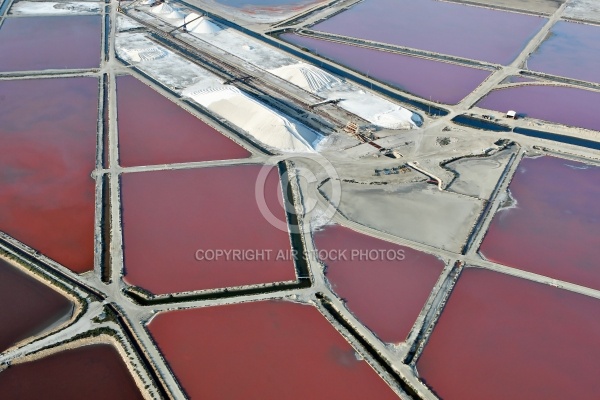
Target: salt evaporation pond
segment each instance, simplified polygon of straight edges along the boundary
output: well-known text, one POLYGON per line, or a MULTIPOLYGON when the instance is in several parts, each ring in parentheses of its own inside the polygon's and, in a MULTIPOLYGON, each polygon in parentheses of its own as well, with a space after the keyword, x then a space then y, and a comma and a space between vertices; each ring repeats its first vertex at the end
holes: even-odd
POLYGON ((490 75, 491 71, 467 67, 421 58, 407 56, 398 54, 322 40, 289 33, 281 35, 281 39, 298 46, 306 48, 315 53, 385 83, 424 98, 447 104, 456 104, 476 88, 490 75))
POLYGON ((559 21, 554 26, 549 36, 529 59, 527 65, 529 69, 556 75, 593 82, 600 83, 600 27, 596 26, 563 21, 559 21))
POLYGON ((600 306, 600 300, 548 286, 485 270, 467 268, 460 278, 417 364, 418 373, 440 398, 451 400, 476 399, 496 400, 513 399, 594 399, 600 391, 600 380, 596 377, 600 366, 600 348, 597 342, 600 331, 600 321, 597 317, 600 306))
POLYGON ((143 398, 132 377, 116 349, 112 346, 107 344, 96 344, 59 352, 34 361, 21 364, 13 365, 0 373, 0 397, 6 399, 44 399, 48 398, 97 400, 112 399, 130 400, 143 398))
POLYGON ((0 304, 5 305, 0 310, 0 352, 22 340, 41 332, 56 322, 71 315, 73 304, 67 298, 16 268, 0 258, 0 304))
POLYGON ((488 259, 513 267, 600 290, 600 248, 598 244, 600 236, 600 209, 597 205, 597 200, 600 196, 600 168, 553 157, 532 158, 527 158, 522 161, 509 187, 511 193, 517 203, 516 207, 499 211, 495 217, 480 250, 488 259))
POLYGON ((250 156, 249 152, 205 123, 135 78, 131 76, 119 76, 117 81, 120 165, 125 166, 151 165, 228 159, 245 158, 250 156))
POLYGON ((184 390, 191 398, 224 399, 254 398, 259 399, 307 399, 311 398, 334 399, 397 399, 397 396, 366 362, 358 359, 355 351, 314 307, 294 303, 267 301, 160 313, 148 326, 150 332, 184 390))
POLYGON ((594 130, 600 130, 600 120, 598 116, 598 104, 600 104, 600 92, 591 91, 562 86, 537 86, 530 85, 494 90, 476 104, 479 107, 503 112, 514 110, 529 117, 562 124, 594 130))
POLYGON ((508 64, 514 60, 527 43, 542 27, 548 20, 540 17, 434 0, 366 0, 355 5, 350 9, 314 26, 314 30, 420 49, 501 64, 508 64))
POLYGON ((90 176, 95 167, 97 122, 98 116, 98 80, 94 78, 63 78, 59 79, 37 79, 0 81, 0 230, 23 242, 77 273, 88 271, 93 268, 94 247, 94 181, 90 176))
POLYGON ((46 17, 6 18, 0 29, 0 71, 44 70, 48 69, 83 68, 96 68, 100 65, 101 51, 101 16, 52 16, 46 17))
POLYGON ((347 228, 336 225, 327 227, 315 233, 314 240, 322 261, 326 266, 326 277, 339 297, 344 299, 350 311, 383 341, 398 343, 405 340, 436 282, 444 266, 441 260, 433 256, 354 232, 347 228), (364 252, 364 256, 352 252, 364 252))
MULTIPOLYGON (((123 222, 126 281, 131 284, 142 287, 157 294, 296 280, 293 260, 285 255, 277 260, 278 251, 289 252, 291 247, 289 234, 274 227, 263 216, 255 199, 255 187, 261 166, 248 165, 242 166, 136 173, 122 175, 123 222), (245 253, 236 258, 232 254, 216 257, 216 250, 241 250, 245 253)), ((272 168, 264 187, 264 195, 270 210, 280 221, 285 221, 285 213, 282 204, 282 193, 276 168, 272 168)))

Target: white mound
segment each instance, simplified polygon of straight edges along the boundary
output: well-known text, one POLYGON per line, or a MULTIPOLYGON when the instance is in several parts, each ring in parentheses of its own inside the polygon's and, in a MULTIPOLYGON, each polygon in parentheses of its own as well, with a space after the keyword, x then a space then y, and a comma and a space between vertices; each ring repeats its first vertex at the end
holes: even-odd
POLYGON ((280 77, 310 92, 317 94, 322 91, 340 85, 344 83, 341 79, 334 76, 321 69, 305 63, 298 63, 285 66, 269 71, 275 75, 280 77))
POLYGON ((166 3, 162 3, 158 5, 151 8, 151 12, 158 15, 162 15, 164 16, 170 14, 176 10, 168 4, 166 3))
POLYGON ((177 10, 173 10, 172 12, 165 16, 165 18, 170 19, 176 20, 180 20, 184 19, 185 15, 181 11, 177 10))
POLYGON ((314 152, 314 147, 320 139, 319 135, 310 129, 255 100, 235 87, 229 86, 220 86, 207 89, 196 90, 192 87, 184 91, 183 95, 192 99, 228 121, 244 130, 261 142, 271 147, 290 152, 314 152))
POLYGON ((196 13, 192 13, 194 12, 190 13, 186 16, 184 18, 184 22, 189 25, 186 27, 190 28, 196 25, 202 16, 196 13))
POLYGON ((198 18, 197 14, 192 13, 185 18, 185 23, 186 21, 188 31, 199 34, 203 34, 216 33, 223 29, 205 17, 198 18), (196 16, 193 18, 188 18, 192 15, 196 16), (191 22, 188 25, 188 21, 193 21, 191 22))
POLYGON ((343 108, 380 127, 390 129, 414 129, 420 121, 417 115, 408 110, 389 101, 373 93, 362 90, 358 87, 317 67, 300 62, 269 70, 269 72, 303 89, 326 99, 335 100, 343 100, 338 104, 343 108))

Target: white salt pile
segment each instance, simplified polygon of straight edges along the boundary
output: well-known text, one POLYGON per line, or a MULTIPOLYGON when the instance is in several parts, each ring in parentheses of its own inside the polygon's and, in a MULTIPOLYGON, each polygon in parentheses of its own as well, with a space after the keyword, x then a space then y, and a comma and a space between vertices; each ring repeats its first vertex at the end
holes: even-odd
POLYGON ((314 152, 314 148, 321 138, 317 133, 300 123, 259 102, 237 88, 230 86, 221 85, 210 89, 195 90, 194 86, 184 91, 183 95, 192 99, 237 126, 249 133, 261 142, 271 147, 290 152, 314 152))
POLYGON ((223 29, 205 17, 199 15, 195 13, 189 13, 184 19, 185 24, 188 31, 199 34, 206 34, 219 32, 223 29))
POLYGON ((297 64, 288 65, 269 71, 273 74, 298 86, 310 92, 315 93, 319 92, 343 85, 344 82, 340 79, 326 72, 321 69, 305 63, 295 63, 297 64))
POLYGON ((198 22, 191 30, 194 33, 207 34, 216 33, 223 29, 221 28, 204 17, 202 17, 198 22))
POLYGON ((421 122, 418 115, 375 94, 361 89, 317 67, 301 62, 297 62, 293 64, 278 68, 269 70, 269 72, 286 80, 312 93, 329 100, 341 100, 338 105, 350 112, 378 126, 389 129, 411 129, 417 127, 421 122))
POLYGON ((170 14, 174 11, 175 11, 173 7, 172 7, 167 3, 162 3, 158 5, 151 8, 151 12, 155 14, 165 16, 170 14))
POLYGON ((167 14, 165 18, 172 20, 183 20, 185 16, 185 14, 178 10, 176 10, 174 9, 171 13, 167 14))

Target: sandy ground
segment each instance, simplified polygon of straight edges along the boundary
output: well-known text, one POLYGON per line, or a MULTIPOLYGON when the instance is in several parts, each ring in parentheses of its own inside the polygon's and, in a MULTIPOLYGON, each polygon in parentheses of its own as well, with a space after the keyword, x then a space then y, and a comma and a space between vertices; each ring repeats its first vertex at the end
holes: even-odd
POLYGON ((48 2, 26 1, 19 1, 13 5, 9 11, 9 15, 65 15, 80 14, 99 13, 101 10, 101 3, 91 2, 48 2))
POLYGON ((596 0, 570 0, 567 6, 563 15, 565 17, 592 21, 600 23, 600 1, 596 0))
MULTIPOLYGON (((380 230, 405 239, 447 250, 459 252, 464 244, 483 207, 482 201, 469 197, 448 192, 438 191, 437 186, 424 183, 412 183, 401 185, 388 185, 384 187, 343 182, 339 211, 351 220, 375 229, 380 230)), ((321 189, 323 194, 328 198, 331 186, 328 181, 321 189)))
MULTIPOLYGON (((550 14, 556 11, 566 0, 467 0, 463 1, 459 0, 450 0, 450 2, 479 4, 479 5, 495 7, 501 7, 511 9, 527 11, 537 13, 550 14)), ((593 2, 597 0, 587 0, 593 2)))
POLYGON ((489 199, 509 160, 514 151, 510 150, 505 150, 488 157, 464 158, 448 164, 445 166, 457 173, 457 177, 448 189, 454 192, 483 199, 489 199))

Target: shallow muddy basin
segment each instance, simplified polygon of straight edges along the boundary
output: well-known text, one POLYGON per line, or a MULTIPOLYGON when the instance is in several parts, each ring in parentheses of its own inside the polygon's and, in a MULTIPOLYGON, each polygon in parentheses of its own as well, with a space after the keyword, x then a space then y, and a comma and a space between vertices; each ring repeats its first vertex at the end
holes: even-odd
POLYGON ((345 300, 347 306, 351 312, 383 341, 398 343, 406 339, 437 280, 444 266, 441 260, 433 256, 354 232, 347 228, 336 225, 327 227, 315 233, 314 239, 320 259, 326 267, 326 277, 339 297, 345 300))
POLYGON ((6 305, 0 309, 0 353, 21 340, 40 333, 56 322, 68 318, 71 314, 73 306, 72 301, 21 271, 4 260, 0 258, 0 304, 6 305))
POLYGON ((593 82, 600 83, 600 27, 592 25, 560 21, 552 29, 549 36, 528 60, 527 65, 529 69, 546 73, 593 82))
POLYGON ((529 117, 576 127, 580 127, 595 130, 600 130, 600 120, 598 116, 598 104, 600 104, 600 92, 560 86, 519 86, 493 91, 477 103, 478 107, 504 112, 515 110, 519 113, 529 117))
POLYGON ((98 111, 98 80, 94 78, 58 78, 48 79, 13 80, 0 82, 0 230, 17 239, 77 273, 88 271, 93 268, 94 245, 94 181, 90 176, 95 167, 96 142, 98 111))
POLYGON ((159 314, 147 327, 184 390, 191 398, 224 399, 254 398, 259 399, 307 399, 316 397, 326 399, 397 399, 396 395, 366 362, 357 358, 355 351, 314 307, 286 302, 266 301, 170 312, 159 314))
POLYGON ((597 317, 600 306, 599 300, 548 286, 485 270, 467 268, 460 278, 417 364, 418 373, 440 398, 452 400, 475 399, 499 400, 508 399, 593 399, 600 390, 600 382, 597 378, 597 372, 600 367, 600 349, 596 343, 600 330, 600 321, 597 317))
POLYGON ((14 71, 33 70, 95 68, 99 67, 101 56, 101 16, 52 16, 46 17, 6 18, 0 29, 0 71, 14 71))
POLYGON ((317 24, 312 29, 325 32, 403 46, 473 59, 502 64, 508 64, 513 61, 529 40, 540 30, 547 20, 540 17, 434 0, 366 0, 325 21, 317 24))
POLYGON ((124 362, 115 348, 107 344, 96 344, 59 352, 34 361, 12 366, 0 373, 0 397, 7 399, 41 399, 46 398, 79 399, 83 398, 91 400, 118 399, 126 400, 143 398, 124 362))
MULTIPOLYGON (((262 215, 255 197, 255 186, 262 166, 257 165, 236 166, 123 174, 122 181, 124 247, 126 282, 146 289, 157 294, 296 280, 293 260, 285 255, 291 251, 289 234, 271 225, 262 215), (229 252, 218 255, 217 251, 229 252)), ((277 168, 268 167, 270 171, 262 192, 272 213, 281 221, 286 221, 277 168)))
POLYGON ((250 157, 249 152, 208 125, 132 76, 119 76, 117 80, 119 143, 120 165, 127 166, 152 165, 243 158, 250 157))
POLYGON ((465 67, 452 64, 360 47, 311 38, 289 33, 281 35, 282 39, 300 47, 305 48, 317 54, 377 80, 429 100, 449 104, 456 104, 477 87, 492 73, 487 70, 465 67))
POLYGON ((511 194, 516 201, 516 207, 500 210, 495 216, 480 249, 483 255, 489 259, 509 266, 600 290, 600 268, 598 261, 600 254, 598 243, 600 236, 600 210, 596 204, 600 194, 600 167, 589 166, 584 164, 552 157, 527 158, 522 161, 509 187, 511 194))

